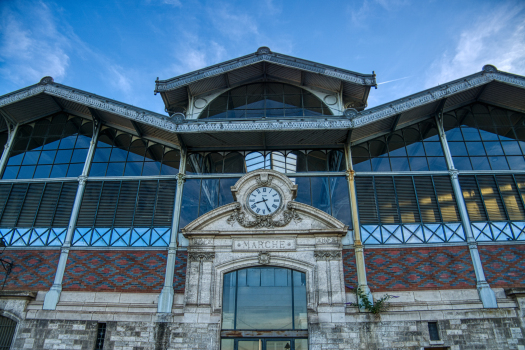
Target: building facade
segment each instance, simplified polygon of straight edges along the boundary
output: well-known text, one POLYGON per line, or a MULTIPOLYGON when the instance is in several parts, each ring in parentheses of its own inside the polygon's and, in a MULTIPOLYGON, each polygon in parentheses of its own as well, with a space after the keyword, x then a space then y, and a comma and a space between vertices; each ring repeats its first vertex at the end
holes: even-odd
POLYGON ((525 349, 525 78, 486 66, 479 73, 367 110, 369 90, 377 85, 375 74, 362 74, 272 52, 264 46, 252 54, 167 80, 156 80, 155 91, 165 102, 166 114, 158 114, 57 83, 45 76, 39 83, 0 97, 0 144, 4 146, 0 161, 0 227, 3 285, 0 295, 0 349, 162 350, 177 349, 269 350, 286 349, 525 349))

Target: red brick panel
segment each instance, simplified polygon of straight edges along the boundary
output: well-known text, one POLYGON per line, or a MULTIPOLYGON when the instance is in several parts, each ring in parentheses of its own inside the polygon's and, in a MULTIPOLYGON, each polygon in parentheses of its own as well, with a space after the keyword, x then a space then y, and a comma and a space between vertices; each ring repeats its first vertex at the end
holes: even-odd
POLYGON ((177 293, 183 293, 185 290, 185 281, 187 261, 187 251, 177 251, 176 262, 175 266, 174 281, 173 280, 174 291, 177 293))
POLYGON ((447 289, 476 288, 475 275, 468 247, 464 246, 446 247, 410 248, 387 248, 365 249, 365 262, 369 286, 373 291, 418 290, 447 289))
MULTIPOLYGON (((7 261, 13 262, 13 270, 7 278, 4 289, 7 290, 33 291, 39 291, 48 290, 53 283, 60 254, 60 250, 6 250, 0 257, 7 261)), ((0 286, 3 284, 6 273, 4 269, 0 267, 0 286)))
POLYGON ((478 248, 487 281, 492 287, 525 287, 525 245, 506 245, 484 246, 479 245, 478 248))
POLYGON ((355 288, 357 285, 357 278, 356 265, 355 254, 353 249, 345 249, 342 251, 343 257, 343 261, 344 275, 346 290, 350 292, 350 288, 355 288))
POLYGON ((63 290, 76 291, 102 291, 125 292, 160 292, 164 283, 167 254, 167 251, 120 251, 70 250, 63 283, 63 290))

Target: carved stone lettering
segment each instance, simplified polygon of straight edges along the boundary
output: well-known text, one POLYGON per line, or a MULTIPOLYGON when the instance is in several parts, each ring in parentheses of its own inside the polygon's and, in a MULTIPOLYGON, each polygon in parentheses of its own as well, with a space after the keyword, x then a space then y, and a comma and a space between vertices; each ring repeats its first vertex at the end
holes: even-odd
POLYGON ((296 249, 296 239, 234 239, 232 243, 232 250, 235 251, 288 251, 296 249))

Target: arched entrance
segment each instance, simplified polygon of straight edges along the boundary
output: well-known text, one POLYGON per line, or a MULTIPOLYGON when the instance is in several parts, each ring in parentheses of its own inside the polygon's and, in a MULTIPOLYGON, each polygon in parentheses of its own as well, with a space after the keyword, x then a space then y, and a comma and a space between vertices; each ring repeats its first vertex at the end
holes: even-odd
POLYGON ((263 266, 265 267, 252 267, 233 271, 224 275, 221 344, 221 350, 308 350, 307 327, 307 312, 306 279, 305 273, 281 267, 263 266))
POLYGON ((11 346, 16 328, 17 322, 9 318, 0 315, 0 350, 9 350, 11 346))

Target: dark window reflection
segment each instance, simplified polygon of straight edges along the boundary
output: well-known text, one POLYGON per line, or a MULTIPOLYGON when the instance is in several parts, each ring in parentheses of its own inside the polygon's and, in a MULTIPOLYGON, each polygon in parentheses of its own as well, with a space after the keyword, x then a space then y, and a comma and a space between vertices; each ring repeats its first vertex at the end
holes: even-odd
POLYGON ((376 138, 372 140, 352 147, 352 154, 353 166, 355 171, 371 171, 378 172, 401 171, 442 171, 447 170, 445 159, 434 121, 429 120, 394 132, 389 135, 376 138))
POLYGON ((283 268, 271 267, 256 267, 230 272, 224 276, 222 329, 240 329, 244 330, 265 329, 282 330, 307 329, 306 277, 304 273, 283 268))
POLYGON ((180 163, 180 151, 175 149, 122 132, 112 128, 104 127, 100 132, 89 175, 92 176, 145 176, 168 175, 177 175, 180 163))
POLYGON ((220 206, 234 202, 231 191, 231 187, 237 182, 238 178, 223 178, 221 179, 187 179, 184 185, 183 196, 181 206, 180 229, 198 217, 220 206))
POLYGON ((525 162, 522 144, 525 139, 524 114, 482 104, 477 103, 445 114, 444 119, 444 126, 454 162, 455 167, 460 170, 520 170, 525 168, 525 162))
POLYGON ((193 152, 188 155, 186 170, 187 174, 241 173, 261 169, 270 169, 278 171, 282 173, 313 172, 344 172, 346 169, 346 161, 342 150, 322 150, 288 151, 285 150, 281 151, 253 151, 213 152, 193 152))
POLYGON ((21 179, 59 177, 78 177, 82 172, 92 135, 93 126, 91 121, 81 118, 72 116, 62 113, 19 127, 10 153, 8 162, 2 178, 7 179, 21 179))
POLYGON ((201 113, 200 118, 238 118, 287 117, 304 116, 333 115, 332 111, 318 98, 310 92, 295 86, 279 83, 256 83, 238 87, 228 91, 215 98, 201 113))

